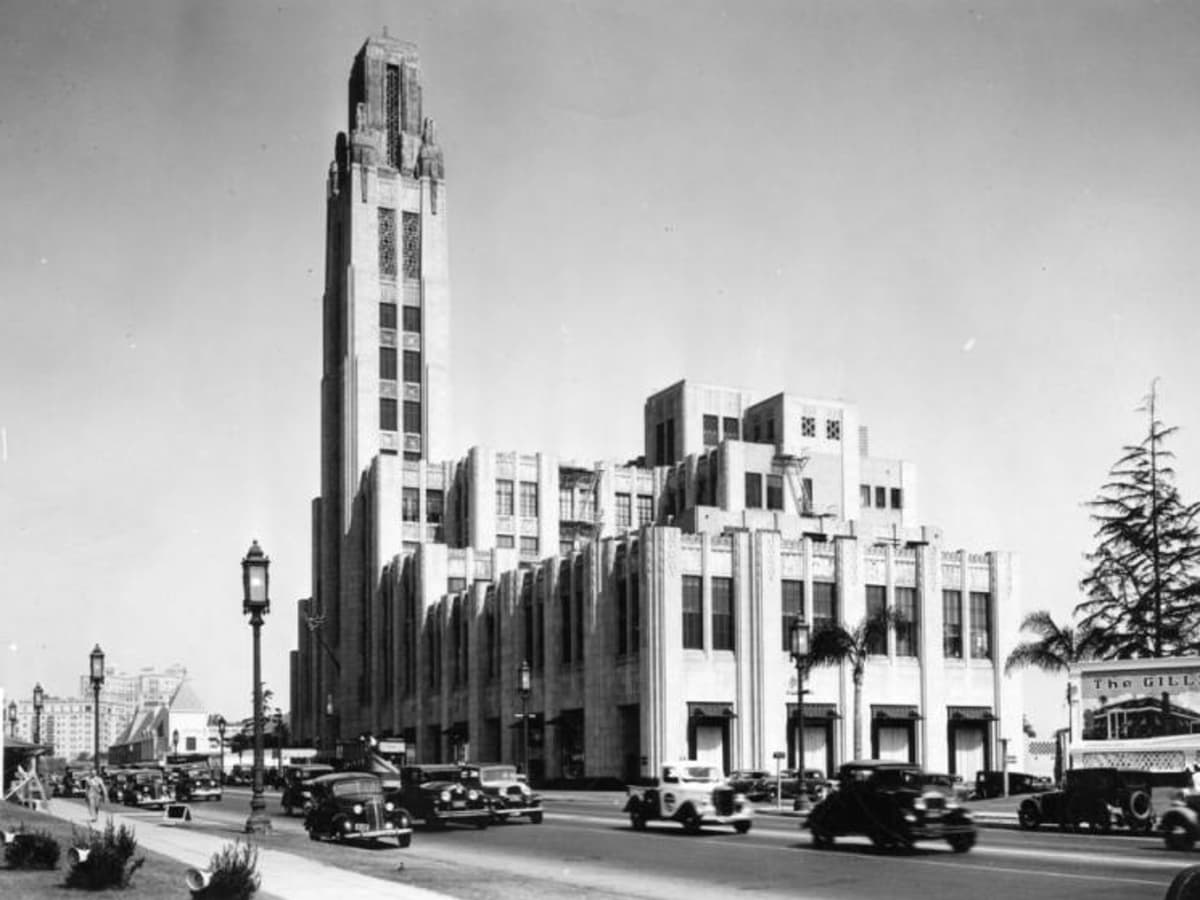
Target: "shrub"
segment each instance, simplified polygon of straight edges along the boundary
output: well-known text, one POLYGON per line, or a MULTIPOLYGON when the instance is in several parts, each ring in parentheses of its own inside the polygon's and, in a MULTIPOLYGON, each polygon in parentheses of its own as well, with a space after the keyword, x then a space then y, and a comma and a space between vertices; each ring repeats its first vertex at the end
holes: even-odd
POLYGON ((144 863, 144 857, 133 858, 138 847, 133 830, 124 825, 117 829, 110 817, 103 833, 90 828, 86 833, 74 832, 73 847, 89 851, 86 859, 72 866, 66 881, 68 886, 90 890, 99 890, 115 887, 127 887, 132 876, 144 863))
POLYGON ((22 822, 12 841, 6 848, 5 854, 7 865, 13 869, 53 869, 57 868, 61 852, 60 846, 48 831, 41 830, 27 831, 22 822))
POLYGON ((211 879, 208 885, 192 894, 193 898, 202 898, 206 900, 248 900, 259 889, 261 878, 257 871, 258 849, 249 844, 237 843, 224 845, 221 850, 212 856, 210 864, 211 879))

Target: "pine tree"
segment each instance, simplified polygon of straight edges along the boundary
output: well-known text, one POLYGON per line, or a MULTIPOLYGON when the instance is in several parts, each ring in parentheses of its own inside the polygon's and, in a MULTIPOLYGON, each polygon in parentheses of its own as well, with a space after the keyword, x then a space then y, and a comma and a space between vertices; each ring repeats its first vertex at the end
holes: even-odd
POLYGON ((1173 454, 1164 444, 1178 429, 1166 426, 1157 418, 1155 385, 1139 410, 1148 413, 1147 434, 1139 444, 1126 446, 1097 497, 1088 503, 1095 521, 1097 548, 1086 557, 1092 568, 1079 584, 1088 598, 1076 607, 1080 628, 1095 632, 1098 658, 1162 657, 1200 649, 1200 610, 1195 609, 1200 568, 1200 504, 1184 504, 1174 483, 1173 454))

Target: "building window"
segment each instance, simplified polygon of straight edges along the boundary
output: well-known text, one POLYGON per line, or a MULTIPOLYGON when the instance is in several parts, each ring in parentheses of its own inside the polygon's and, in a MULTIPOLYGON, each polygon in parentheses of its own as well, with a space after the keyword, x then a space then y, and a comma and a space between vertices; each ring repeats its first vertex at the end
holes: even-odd
POLYGON ((684 649, 703 650, 703 619, 702 596, 702 580, 700 576, 682 575, 682 645, 684 649))
POLYGON ((381 327, 394 330, 397 326, 397 322, 396 303, 381 302, 379 305, 381 327))
POLYGON ((961 659, 963 654, 962 637, 962 595, 960 590, 943 590, 942 594, 943 606, 943 654, 945 658, 961 659))
POLYGON ((804 582, 800 580, 788 579, 783 579, 781 583, 781 611, 782 651, 789 652, 791 648, 790 633, 794 619, 804 619, 804 582))
POLYGON ((636 498, 637 510, 637 523, 638 527, 653 523, 653 497, 650 495, 643 495, 639 494, 636 498))
POLYGON ((466 590, 466 580, 464 577, 448 576, 447 581, 447 593, 457 593, 466 590))
POLYGON ((574 521, 574 489, 570 487, 559 486, 559 517, 560 521, 574 521))
POLYGON ((421 433, 421 405, 419 401, 404 401, 404 430, 406 433, 415 434, 421 433))
POLYGON ((419 522, 419 489, 406 487, 402 489, 402 520, 405 522, 419 522))
POLYGON ((632 521, 631 494, 626 493, 617 493, 615 496, 616 514, 616 520, 615 524, 618 529, 627 529, 631 527, 632 521))
POLYGON ((617 635, 617 655, 625 655, 628 651, 628 622, 629 610, 627 585, 623 566, 618 566, 615 578, 615 586, 617 606, 617 619, 616 623, 617 635))
POLYGON ((783 478, 779 475, 768 474, 766 477, 766 508, 770 510, 783 510, 783 478))
POLYGON ((403 353, 403 367, 404 381, 412 383, 422 383, 422 377, 421 353, 418 351, 406 350, 403 353))
POLYGON ((397 401, 392 398, 380 398, 380 426, 381 430, 390 431, 397 431, 397 401))
POLYGON ((426 490, 426 522, 430 524, 441 525, 444 515, 444 495, 442 490, 426 490))
POLYGON ((403 330, 408 332, 419 333, 422 331, 422 316, 420 307, 406 305, 403 308, 403 330))
POLYGON ((574 549, 574 540, 560 538, 559 547, 559 556, 568 556, 574 549))
POLYGON ((886 487, 877 486, 874 490, 875 496, 875 506, 878 508, 886 508, 886 487))
POLYGON ((815 581, 813 585, 813 604, 812 623, 814 632, 826 625, 836 625, 839 620, 839 615, 837 599, 836 584, 831 582, 823 582, 815 581))
POLYGON ((983 592, 970 592, 970 654, 972 658, 981 659, 990 659, 992 655, 991 624, 991 598, 989 593, 983 592))
POLYGON ((538 486, 536 482, 529 482, 523 481, 519 483, 519 514, 523 517, 537 517, 538 513, 538 486))
POLYGON ((387 152, 387 161, 389 166, 393 168, 399 168, 400 162, 400 128, 399 115, 400 77, 399 66, 389 64, 386 68, 385 91, 385 105, 387 152))
MULTIPOLYGON (((405 211, 402 218, 403 236, 403 263, 404 277, 408 279, 419 279, 421 275, 421 222, 419 213, 405 211)), ((395 275, 395 262, 393 249, 392 274, 395 275)), ((392 228, 394 232, 394 217, 392 228)))
POLYGON ((386 380, 395 380, 397 376, 397 356, 395 348, 391 347, 380 347, 380 378, 386 380))
POLYGON ((871 487, 864 484, 860 486, 860 505, 865 508, 869 508, 871 505, 871 487))
POLYGON ((890 491, 891 507, 894 509, 902 509, 902 490, 899 488, 891 488, 890 491))
POLYGON ((715 415, 703 415, 703 442, 705 447, 716 446, 720 442, 719 433, 719 417, 715 415))
POLYGON ((815 417, 811 416, 801 416, 801 433, 803 437, 816 437, 816 430, 815 417))
POLYGON ((829 419, 826 422, 826 438, 830 440, 840 440, 841 436, 841 420, 829 419))
POLYGON ((733 587, 732 578, 715 576, 711 579, 712 589, 712 637, 714 650, 735 650, 735 629, 733 587))
POLYGON ((378 210, 378 253, 380 274, 386 277, 395 278, 397 271, 396 240, 396 225, 395 210, 381 207, 378 210))
POLYGON ((514 513, 514 486, 513 481, 497 479, 496 484, 496 509, 497 515, 504 516, 512 516, 514 513))
MULTIPOLYGON (((866 614, 868 618, 883 614, 886 609, 886 587, 877 585, 866 585, 866 614)), ((887 637, 886 632, 876 632, 869 635, 868 646, 868 653, 874 655, 887 655, 887 637)))
POLYGON ((918 609, 916 601, 916 589, 912 587, 895 587, 895 610, 898 620, 895 627, 896 655, 904 657, 918 657, 918 609))
POLYGON ((537 557, 539 550, 538 538, 534 536, 520 536, 520 552, 522 556, 528 556, 537 557))
POLYGON ((513 535, 509 534, 497 534, 496 539, 496 547, 500 549, 511 549, 515 547, 515 540, 513 535))
POLYGON ((745 504, 746 508, 761 508, 763 504, 762 497, 762 476, 758 473, 747 472, 745 475, 745 504))
POLYGON ((734 417, 723 417, 723 438, 729 440, 740 440, 740 422, 738 418, 734 417))

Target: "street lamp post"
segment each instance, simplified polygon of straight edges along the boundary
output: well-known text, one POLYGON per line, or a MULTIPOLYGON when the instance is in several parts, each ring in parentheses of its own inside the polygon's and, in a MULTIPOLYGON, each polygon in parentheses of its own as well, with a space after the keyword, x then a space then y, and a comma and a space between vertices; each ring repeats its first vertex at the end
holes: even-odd
POLYGON ((104 654, 97 643, 89 656, 90 666, 90 679, 93 690, 94 702, 94 723, 93 764, 96 775, 100 774, 100 693, 104 680, 104 654))
POLYGON ((178 756, 179 732, 176 728, 172 733, 172 751, 174 756, 178 756))
POLYGON ((40 743, 40 723, 41 715, 44 705, 44 692, 40 683, 36 683, 33 692, 33 707, 34 713, 33 736, 33 741, 36 745, 40 743))
POLYGON ((10 737, 15 738, 18 713, 18 708, 15 701, 10 701, 7 709, 10 737))
POLYGON ((522 766, 527 779, 530 779, 529 764, 529 729, 528 702, 531 691, 531 670, 528 660, 523 660, 519 668, 518 675, 518 692, 521 698, 522 706, 522 766))
POLYGON ((792 621, 790 636, 790 651, 792 659, 796 665, 797 691, 797 753, 798 785, 797 810, 806 810, 810 804, 805 781, 804 696, 806 692, 804 688, 804 670, 810 650, 810 627, 804 618, 797 616, 792 621))
POLYGON ((219 783, 223 785, 225 780, 225 735, 227 726, 227 722, 223 716, 218 716, 216 723, 219 737, 220 768, 219 777, 219 783))
POLYGON ((255 539, 241 563, 243 572, 243 612, 250 615, 253 637, 253 722, 254 754, 251 811, 245 826, 246 833, 265 834, 271 832, 271 822, 266 813, 266 804, 263 794, 263 739, 261 653, 260 633, 264 615, 269 612, 269 560, 255 539))

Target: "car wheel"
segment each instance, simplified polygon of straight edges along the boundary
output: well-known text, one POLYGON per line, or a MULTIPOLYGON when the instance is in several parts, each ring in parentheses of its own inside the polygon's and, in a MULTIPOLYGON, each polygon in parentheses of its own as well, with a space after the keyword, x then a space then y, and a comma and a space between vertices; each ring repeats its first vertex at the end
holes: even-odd
POLYGON ((1200 888, 1200 866, 1190 866, 1179 871, 1170 884, 1163 900, 1189 900, 1197 896, 1197 892, 1200 888))
POLYGON ((530 823, 537 825, 542 823, 543 819, 543 812, 536 812, 529 815, 530 823))
POLYGON ((947 840, 954 853, 964 853, 969 851, 973 846, 976 840, 976 835, 972 833, 968 833, 950 836, 947 840))
POLYGON ((1166 827, 1164 834, 1165 845, 1169 850, 1190 851, 1196 842, 1196 835, 1190 826, 1182 820, 1176 820, 1166 827))
POLYGON ((1138 789, 1131 792, 1123 806, 1125 817, 1130 828, 1136 832, 1145 832, 1151 829, 1153 822, 1153 811, 1151 797, 1146 791, 1138 789))
POLYGON ((685 832, 689 834, 700 834, 702 822, 700 815, 693 809, 689 809, 683 816, 682 821, 685 832))
POLYGON ((1021 828, 1027 830, 1036 830, 1042 821, 1038 810, 1036 804, 1028 801, 1020 805, 1018 813, 1018 821, 1021 828))
POLYGON ((397 836, 397 844, 400 849, 407 849, 411 844, 412 837, 411 832, 407 834, 401 834, 397 836))
POLYGON ((751 828, 751 821, 747 820, 743 821, 738 821, 734 823, 734 827, 737 834, 745 834, 749 832, 751 828))
POLYGON ((816 829, 812 831, 812 838, 813 846, 818 849, 829 849, 833 848, 835 841, 834 836, 821 830, 816 829))

